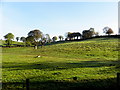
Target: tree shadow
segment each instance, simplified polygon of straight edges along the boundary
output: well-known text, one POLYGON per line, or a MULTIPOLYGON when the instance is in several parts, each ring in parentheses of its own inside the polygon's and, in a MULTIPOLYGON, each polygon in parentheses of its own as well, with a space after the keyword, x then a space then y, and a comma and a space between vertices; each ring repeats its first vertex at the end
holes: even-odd
POLYGON ((10 70, 20 70, 33 69, 48 70, 52 71, 53 70, 61 70, 65 69, 78 68, 94 68, 108 66, 115 66, 119 64, 117 61, 103 61, 105 62, 97 61, 82 61, 79 63, 64 63, 56 62, 50 63, 48 62, 44 63, 46 62, 42 63, 29 63, 31 64, 27 63, 17 63, 13 62, 15 63, 10 62, 4 63, 3 64, 2 68, 8 68, 10 70))
MULTIPOLYGON (((30 79, 30 90, 73 90, 78 89, 76 90, 85 89, 103 89, 107 90, 112 89, 117 90, 117 87, 116 78, 100 79, 80 79, 74 80, 72 76, 71 77, 69 80, 60 80, 48 79, 51 77, 47 76, 42 76, 43 75, 39 76, 34 76, 27 79, 30 79)), ((18 70, 35 69, 47 70, 51 71, 56 70, 61 70, 75 68, 94 68, 108 66, 114 66, 118 65, 118 62, 108 61, 104 62, 96 61, 82 61, 79 63, 46 63, 30 63, 32 64, 25 63, 14 63, 14 66, 12 62, 8 62, 3 64, 3 68, 8 68, 8 70, 18 70)), ((14 90, 17 88, 17 89, 26 90, 25 84, 25 80, 22 81, 24 82, 17 82, 20 80, 10 83, 12 82, 9 82, 3 83, 3 90, 9 90, 7 89, 14 90)), ((58 75, 61 73, 56 73, 56 72, 52 74, 54 75, 58 75)), ((101 74, 104 71, 100 71, 101 74)), ((77 78, 79 78, 78 76, 77 78)))
POLYGON ((67 81, 57 80, 53 80, 47 81, 37 82, 37 85, 36 82, 34 82, 32 83, 31 81, 31 86, 35 86, 34 85, 38 88, 43 90, 73 90, 88 89, 106 89, 104 90, 108 89, 106 90, 111 89, 115 89, 116 90, 117 88, 117 83, 115 81, 117 80, 115 78, 111 78, 111 79, 98 80, 98 79, 87 80, 86 78, 86 80, 78 81, 79 80, 73 81, 75 80, 67 81), (41 87, 42 86, 44 87, 41 87))
MULTIPOLYGON (((92 89, 101 89, 108 90, 110 89, 119 90, 118 88, 120 87, 117 87, 116 78, 110 78, 108 79, 96 79, 86 80, 88 79, 80 80, 73 80, 69 81, 61 80, 50 80, 38 81, 37 78, 35 82, 35 79, 33 82, 32 79, 29 79, 29 86, 30 90, 77 90, 92 89)), ((12 90, 12 87, 15 90, 15 88, 18 88, 19 90, 19 87, 15 87, 17 86, 21 86, 20 88, 23 88, 20 90, 26 90, 25 81, 25 80, 21 83, 17 82, 13 83, 3 83, 3 90, 5 89, 6 90, 10 89, 12 90)), ((36 78, 38 77, 34 77, 34 79, 36 78)), ((41 76, 40 78, 42 78, 41 76)))

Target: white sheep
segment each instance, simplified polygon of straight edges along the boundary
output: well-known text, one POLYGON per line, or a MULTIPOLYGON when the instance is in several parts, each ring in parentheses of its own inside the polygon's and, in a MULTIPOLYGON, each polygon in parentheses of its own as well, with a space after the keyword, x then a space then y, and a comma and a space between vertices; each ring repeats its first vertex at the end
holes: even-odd
POLYGON ((34 58, 37 58, 42 57, 39 55, 34 58))

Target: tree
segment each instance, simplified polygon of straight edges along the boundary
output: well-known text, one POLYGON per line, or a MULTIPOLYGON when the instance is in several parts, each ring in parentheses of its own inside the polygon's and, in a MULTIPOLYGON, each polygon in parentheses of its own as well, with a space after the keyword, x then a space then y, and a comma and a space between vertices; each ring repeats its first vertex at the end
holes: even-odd
POLYGON ((28 33, 28 36, 33 36, 34 40, 37 41, 41 38, 42 38, 43 35, 41 31, 37 29, 33 30, 28 33))
POLYGON ((57 38, 55 35, 52 39, 54 43, 57 39, 57 38))
POLYGON ((47 43, 51 42, 50 35, 49 34, 45 34, 46 40, 47 43))
POLYGON ((9 33, 4 36, 4 37, 6 40, 7 45, 10 47, 12 43, 12 39, 14 39, 14 35, 11 33, 9 33))
POLYGON ((25 42, 26 40, 26 38, 25 37, 21 37, 20 40, 21 41, 25 42))
POLYGON ((103 29, 103 33, 108 34, 109 35, 113 33, 113 30, 112 29, 108 27, 104 27, 103 29))
POLYGON ((111 28, 105 33, 109 35, 113 33, 114 33, 112 29, 111 28))
POLYGON ((95 32, 95 36, 99 36, 99 32, 95 32))
POLYGON ((17 43, 19 39, 19 38, 20 37, 16 37, 17 43))
POLYGON ((67 32, 66 35, 66 40, 69 40, 67 39, 72 40, 76 39, 77 36, 77 40, 80 36, 80 39, 82 35, 78 32, 67 32))
POLYGON ((11 33, 9 33, 5 35, 4 38, 8 40, 9 39, 10 40, 14 39, 14 35, 11 33))
POLYGON ((66 36, 67 40, 69 40, 67 39, 71 40, 73 39, 73 35, 72 32, 67 32, 65 36, 66 36))
MULTIPOLYGON (((37 49, 39 41, 39 39, 42 39, 43 35, 43 34, 40 30, 36 29, 34 30, 33 30, 28 33, 28 37, 33 38, 33 41, 32 41, 35 47, 35 49, 37 49)), ((29 40, 29 39, 28 38, 28 40, 29 40)))
POLYGON ((28 46, 32 46, 30 45, 35 44, 34 39, 34 37, 33 36, 29 36, 25 38, 26 42, 27 47, 28 46))
POLYGON ((62 41, 64 39, 62 35, 59 36, 60 41, 62 41))
POLYGON ((72 35, 74 38, 74 40, 76 36, 77 38, 77 40, 79 36, 81 38, 82 35, 78 32, 73 32, 72 35))
POLYGON ((95 34, 94 29, 95 28, 91 28, 88 30, 83 30, 82 35, 84 39, 89 38, 90 38, 95 34))

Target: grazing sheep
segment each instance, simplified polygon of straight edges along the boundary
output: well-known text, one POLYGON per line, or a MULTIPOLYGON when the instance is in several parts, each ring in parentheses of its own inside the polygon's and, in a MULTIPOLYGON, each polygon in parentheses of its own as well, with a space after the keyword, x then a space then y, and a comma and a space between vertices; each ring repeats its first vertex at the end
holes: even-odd
POLYGON ((37 58, 42 57, 39 55, 34 58, 37 58))

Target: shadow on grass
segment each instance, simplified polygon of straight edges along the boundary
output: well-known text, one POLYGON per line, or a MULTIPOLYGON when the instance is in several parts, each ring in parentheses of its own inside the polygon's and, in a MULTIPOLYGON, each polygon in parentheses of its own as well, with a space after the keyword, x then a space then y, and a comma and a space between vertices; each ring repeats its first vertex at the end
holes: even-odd
MULTIPOLYGON (((70 78, 70 80, 49 80, 48 81, 49 77, 44 76, 41 76, 37 77, 33 77, 29 78, 30 80, 30 90, 73 90, 94 89, 102 89, 107 90, 111 89, 112 90, 119 90, 117 87, 116 78, 102 79, 90 79, 90 80, 86 78, 86 79, 77 80, 73 80, 73 77, 70 78), (46 79, 47 77, 47 81, 46 79)), ((52 70, 59 70, 75 68, 92 68, 108 66, 114 66, 118 65, 118 62, 112 62, 108 61, 104 62, 94 61, 83 61, 79 63, 48 63, 50 62, 42 63, 34 63, 30 64, 26 63, 5 63, 3 64, 3 68, 9 68, 11 70, 20 70, 31 69, 52 70)), ((25 80, 21 81, 22 82, 18 82, 18 81, 10 83, 10 82, 3 83, 3 89, 1 90, 26 90, 25 84, 25 80)), ((55 75, 60 73, 53 73, 55 75)), ((101 72, 103 72, 102 70, 101 72)))
MULTIPOLYGON (((29 86, 30 90, 78 90, 82 89, 80 90, 87 89, 99 89, 110 90, 108 89, 114 90, 112 89, 116 90, 120 90, 117 88, 116 78, 109 78, 111 79, 106 79, 102 80, 98 79, 100 80, 97 79, 87 80, 88 79, 80 81, 75 80, 77 81, 73 80, 69 81, 57 80, 41 81, 32 81, 32 79, 30 79, 29 86)), ((14 89, 15 90, 21 89, 22 90, 26 90, 25 81, 22 83, 16 83, 18 82, 14 83, 3 83, 3 89, 1 90, 9 90, 7 89, 12 90, 14 89)))
POLYGON ((1 68, 9 68, 11 70, 22 70, 31 69, 35 69, 46 70, 44 69, 51 70, 61 70, 65 69, 78 68, 87 68, 85 67, 89 68, 87 67, 94 68, 107 66, 111 67, 109 66, 115 66, 119 64, 117 61, 111 61, 113 62, 107 61, 103 62, 95 61, 83 61, 79 63, 56 63, 58 62, 54 63, 55 62, 51 63, 47 62, 49 63, 45 62, 47 63, 43 62, 45 63, 29 63, 31 64, 25 63, 14 63, 8 62, 10 63, 6 62, 8 63, 3 63, 3 67, 1 68))

